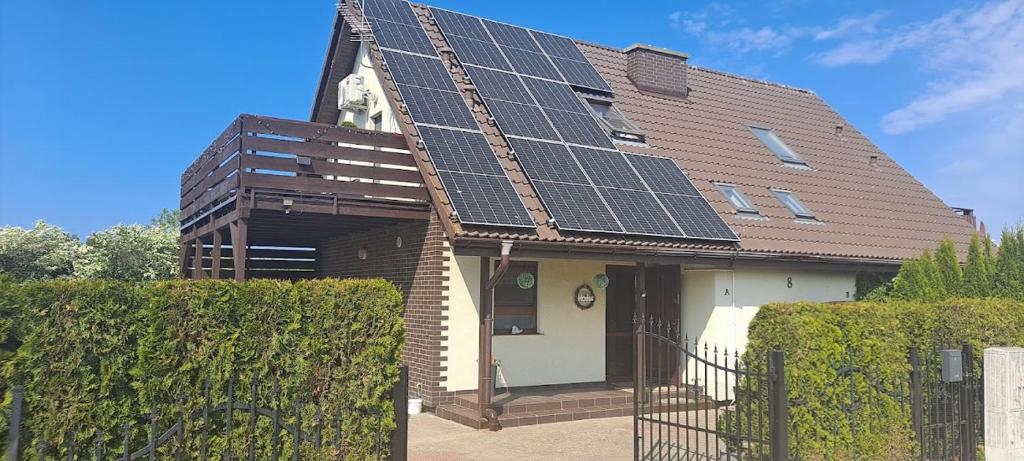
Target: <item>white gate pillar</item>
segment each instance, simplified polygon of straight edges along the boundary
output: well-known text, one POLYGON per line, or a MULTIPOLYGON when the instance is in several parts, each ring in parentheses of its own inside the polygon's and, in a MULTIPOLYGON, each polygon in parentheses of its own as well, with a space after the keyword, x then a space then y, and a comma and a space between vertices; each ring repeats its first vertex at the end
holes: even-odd
POLYGON ((985 457, 987 461, 1024 460, 1024 348, 1014 347, 996 347, 984 349, 984 377, 985 457))

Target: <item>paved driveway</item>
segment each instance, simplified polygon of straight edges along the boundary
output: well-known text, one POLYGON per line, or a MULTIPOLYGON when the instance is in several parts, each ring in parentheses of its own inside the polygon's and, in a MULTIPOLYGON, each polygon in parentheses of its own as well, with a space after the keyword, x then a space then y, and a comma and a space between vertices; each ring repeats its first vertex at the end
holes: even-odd
POLYGON ((497 432, 479 431, 425 413, 411 416, 409 424, 409 460, 414 461, 509 460, 598 460, 607 461, 632 459, 632 417, 616 417, 508 428, 497 432))

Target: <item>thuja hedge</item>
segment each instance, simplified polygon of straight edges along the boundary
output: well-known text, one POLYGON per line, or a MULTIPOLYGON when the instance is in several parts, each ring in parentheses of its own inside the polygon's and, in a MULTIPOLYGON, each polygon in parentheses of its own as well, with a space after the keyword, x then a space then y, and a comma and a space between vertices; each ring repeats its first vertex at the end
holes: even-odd
MULTIPOLYGON (((274 407, 274 382, 278 382, 284 423, 293 424, 295 401, 302 402, 303 428, 309 433, 314 427, 316 400, 328 422, 341 412, 345 459, 366 459, 374 455, 378 431, 375 414, 383 414, 384 446, 394 425, 389 392, 398 380, 398 367, 405 333, 400 292, 384 280, 253 281, 242 283, 209 280, 160 282, 145 284, 105 281, 58 281, 17 284, 0 281, 0 308, 11 321, 0 324, 8 349, 15 345, 13 354, 0 357, 2 382, 25 384, 29 438, 21 442, 33 448, 42 434, 51 445, 65 443, 71 429, 83 453, 93 450, 94 429, 101 429, 108 454, 120 454, 124 424, 131 423, 135 449, 145 445, 150 412, 156 409, 161 429, 173 425, 181 398, 188 413, 202 409, 204 381, 209 378, 213 403, 225 402, 227 380, 234 379, 236 399, 248 403, 251 383, 256 382, 259 406, 274 407)), ((246 456, 247 415, 236 411, 234 455, 246 456)), ((209 454, 220 457, 226 445, 222 420, 215 420, 209 454)), ((192 459, 198 454, 200 421, 191 422, 186 443, 192 459)), ((261 439, 258 458, 269 458, 269 435, 261 439)), ((332 447, 308 456, 338 459, 332 447)), ((269 434, 269 421, 263 418, 257 433, 269 434)), ((10 389, 5 389, 4 416, 10 404, 10 389)), ((336 430, 324 429, 323 440, 332 440, 336 430)), ((290 437, 282 435, 285 451, 290 454, 290 437)), ((26 450, 27 459, 34 459, 34 450, 26 450)), ((6 417, 0 428, 6 433, 6 417)))
POLYGON ((791 424, 790 432, 791 452, 805 459, 911 459, 915 449, 908 411, 903 410, 897 398, 867 391, 868 381, 862 378, 854 380, 859 395, 870 396, 871 405, 863 404, 853 425, 856 437, 852 437, 851 426, 844 408, 850 405, 850 380, 839 377, 839 367, 848 361, 850 351, 854 351, 856 364, 886 391, 893 392, 900 386, 906 386, 910 368, 907 357, 908 348, 915 344, 922 352, 965 341, 973 345, 976 352, 973 367, 980 370, 984 347, 1024 344, 1024 303, 1005 299, 952 299, 947 301, 928 303, 898 302, 877 303, 865 302, 830 304, 803 303, 773 304, 762 307, 751 323, 748 334, 749 342, 744 358, 761 369, 768 350, 784 349, 791 424))

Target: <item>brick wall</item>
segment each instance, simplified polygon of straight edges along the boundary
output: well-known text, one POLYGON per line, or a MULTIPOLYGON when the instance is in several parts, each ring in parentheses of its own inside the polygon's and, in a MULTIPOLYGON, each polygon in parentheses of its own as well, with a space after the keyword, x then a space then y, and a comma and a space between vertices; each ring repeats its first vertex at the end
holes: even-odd
POLYGON ((627 74, 631 81, 642 91, 654 92, 674 97, 686 97, 686 67, 687 56, 683 53, 637 44, 626 49, 627 59, 627 74))
POLYGON ((443 324, 447 314, 447 277, 444 272, 445 261, 449 254, 443 230, 434 213, 431 213, 431 220, 399 225, 325 241, 321 249, 321 272, 324 277, 355 278, 382 277, 394 283, 404 295, 407 336, 402 358, 409 366, 410 398, 423 398, 425 406, 431 407, 452 401, 453 395, 445 391, 441 384, 445 370, 441 365, 445 354, 442 341, 446 340, 446 328, 443 324), (365 259, 359 259, 360 250, 365 250, 365 259), (401 246, 396 245, 399 237, 402 242, 401 246))

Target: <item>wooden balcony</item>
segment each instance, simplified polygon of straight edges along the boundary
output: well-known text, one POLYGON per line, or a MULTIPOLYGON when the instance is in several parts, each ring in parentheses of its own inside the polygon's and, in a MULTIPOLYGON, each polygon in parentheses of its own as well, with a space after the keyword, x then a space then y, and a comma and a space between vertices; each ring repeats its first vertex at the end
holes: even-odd
POLYGON ((427 219, 429 211, 428 195, 420 173, 402 135, 260 116, 241 115, 182 173, 180 203, 181 215, 182 271, 194 277, 219 277, 239 266, 247 269, 231 275, 243 280, 247 274, 292 278, 315 276, 316 260, 310 261, 310 251, 325 239, 387 223, 427 219), (280 258, 246 258, 247 247, 271 252, 280 258), (301 261, 289 261, 283 255, 286 248, 298 248, 301 261), (228 243, 229 238, 233 265, 222 264, 220 260, 228 243))

